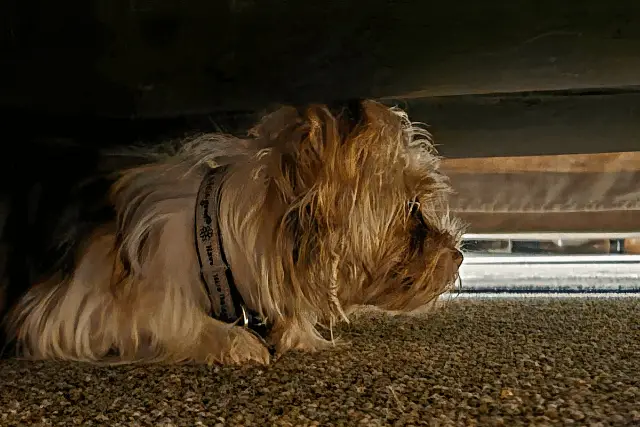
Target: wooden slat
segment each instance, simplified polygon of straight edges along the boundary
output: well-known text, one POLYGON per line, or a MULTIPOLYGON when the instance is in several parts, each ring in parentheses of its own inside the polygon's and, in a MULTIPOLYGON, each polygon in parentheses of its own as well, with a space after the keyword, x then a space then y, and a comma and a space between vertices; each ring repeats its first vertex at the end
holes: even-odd
POLYGON ((480 212, 455 212, 459 217, 470 225, 469 231, 475 233, 504 233, 537 232, 632 232, 640 230, 640 211, 621 210, 619 211, 595 212, 549 212, 527 213, 502 213, 480 212))
POLYGON ((483 212, 540 212, 597 211, 627 209, 640 209, 640 171, 634 172, 600 173, 582 173, 528 172, 520 173, 450 174, 450 183, 456 192, 453 198, 455 209, 460 211, 483 212))
POLYGON ((640 151, 635 152, 602 153, 594 154, 577 154, 536 156, 469 158, 445 159, 442 163, 442 168, 445 173, 452 174, 512 173, 521 172, 552 172, 575 173, 596 173, 631 172, 640 171, 640 151))
POLYGON ((444 168, 456 193, 451 198, 451 209, 456 215, 469 222, 469 233, 583 233, 640 232, 640 152, 572 156, 568 155, 558 156, 477 159, 454 159, 445 161, 444 168))

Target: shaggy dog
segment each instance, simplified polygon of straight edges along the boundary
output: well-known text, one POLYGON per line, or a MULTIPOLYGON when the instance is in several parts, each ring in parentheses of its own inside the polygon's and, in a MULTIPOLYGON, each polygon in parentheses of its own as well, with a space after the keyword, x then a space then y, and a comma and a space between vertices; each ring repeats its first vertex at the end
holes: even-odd
MULTIPOLYGON (((242 139, 215 132, 158 147, 101 155, 100 165, 129 163, 104 177, 75 184, 96 202, 62 206, 57 215, 44 218, 50 224, 50 242, 38 252, 40 261, 55 255, 19 292, 13 290, 10 255, 7 262, 3 331, 19 356, 31 359, 61 359, 105 363, 162 362, 226 363, 269 362, 270 350, 280 355, 290 349, 317 350, 332 344, 318 330, 346 318, 355 307, 368 305, 395 312, 410 312, 429 304, 454 284, 463 258, 459 248, 463 227, 447 213, 448 180, 438 171, 438 159, 426 131, 409 122, 405 113, 370 100, 336 111, 316 104, 305 108, 284 107, 265 117, 242 139)), ((16 240, 41 237, 26 228, 12 226, 16 240)))

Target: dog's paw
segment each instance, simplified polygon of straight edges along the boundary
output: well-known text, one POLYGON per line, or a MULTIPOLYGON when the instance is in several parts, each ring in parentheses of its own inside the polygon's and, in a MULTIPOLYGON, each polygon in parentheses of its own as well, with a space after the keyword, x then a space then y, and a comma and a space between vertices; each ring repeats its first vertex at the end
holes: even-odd
POLYGON ((240 327, 232 327, 229 332, 228 348, 224 349, 221 356, 222 362, 226 364, 243 364, 252 362, 265 365, 270 362, 270 354, 268 349, 261 340, 250 332, 240 327))
POLYGON ((301 325, 295 322, 281 324, 275 329, 269 339, 273 344, 277 355, 279 356, 291 350, 295 350, 309 352, 315 352, 327 349, 336 345, 339 340, 327 340, 318 333, 312 325, 301 325))
POLYGON ((333 341, 327 340, 320 336, 310 335, 299 337, 297 343, 291 348, 298 350, 309 352, 315 352, 324 350, 335 346, 339 341, 339 339, 331 340, 333 341))
POLYGON ((232 326, 225 324, 213 319, 208 319, 208 324, 197 347, 193 352, 188 359, 198 363, 205 363, 210 365, 217 364, 234 364, 238 365, 250 363, 256 363, 264 365, 270 363, 270 354, 269 350, 263 341, 248 330, 238 326, 232 326))

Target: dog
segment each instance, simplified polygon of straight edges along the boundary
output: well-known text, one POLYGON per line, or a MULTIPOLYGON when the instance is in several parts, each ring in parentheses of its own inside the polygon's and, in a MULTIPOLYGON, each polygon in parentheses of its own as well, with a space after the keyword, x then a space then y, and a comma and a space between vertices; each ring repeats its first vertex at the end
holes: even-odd
MULTIPOLYGON (((368 99, 335 109, 324 105, 282 107, 262 118, 243 139, 222 133, 206 133, 148 148, 136 147, 101 153, 91 171, 108 171, 96 178, 65 185, 89 195, 74 205, 52 197, 39 203, 43 206, 60 205, 59 214, 43 216, 52 231, 44 235, 26 223, 9 227, 16 241, 30 241, 11 251, 14 258, 35 251, 39 254, 38 272, 18 286, 11 281, 17 274, 5 273, 5 312, 2 324, 6 342, 13 344, 11 353, 27 359, 57 359, 99 363, 264 363, 292 349, 315 351, 331 346, 335 340, 322 334, 359 307, 372 306, 392 312, 410 313, 431 303, 454 286, 463 257, 460 248, 464 225, 448 212, 448 179, 439 170, 439 158, 424 127, 409 121, 406 112, 368 99)), ((23 268, 9 256, 6 270, 23 268)))

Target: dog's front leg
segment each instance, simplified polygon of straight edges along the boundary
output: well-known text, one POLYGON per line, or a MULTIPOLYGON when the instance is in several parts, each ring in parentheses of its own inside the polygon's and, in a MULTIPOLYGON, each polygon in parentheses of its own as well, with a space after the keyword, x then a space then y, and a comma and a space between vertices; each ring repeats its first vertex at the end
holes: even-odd
POLYGON ((313 352, 328 348, 336 342, 327 340, 316 330, 314 323, 308 319, 292 318, 290 319, 283 319, 276 321, 270 334, 268 340, 274 347, 277 355, 281 355, 286 352, 293 349, 313 352))

